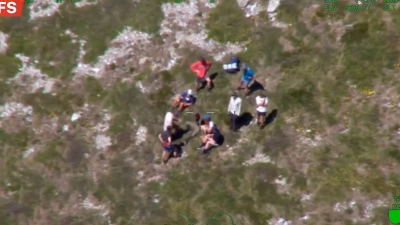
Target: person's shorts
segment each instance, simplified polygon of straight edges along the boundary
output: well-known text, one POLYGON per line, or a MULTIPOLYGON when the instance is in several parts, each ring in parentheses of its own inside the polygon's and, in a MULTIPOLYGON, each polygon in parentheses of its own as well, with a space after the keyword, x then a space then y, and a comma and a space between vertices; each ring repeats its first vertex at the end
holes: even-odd
POLYGON ((257 116, 264 116, 265 117, 267 113, 268 112, 261 112, 257 111, 257 116))
POLYGON ((250 80, 246 80, 242 78, 241 81, 241 85, 247 87, 249 86, 250 80))
POLYGON ((163 151, 171 153, 171 151, 172 153, 175 148, 173 145, 167 145, 169 146, 163 146, 163 151))
POLYGON ((208 79, 209 78, 207 74, 202 78, 200 78, 196 76, 196 82, 198 82, 198 83, 206 81, 206 79, 208 79))

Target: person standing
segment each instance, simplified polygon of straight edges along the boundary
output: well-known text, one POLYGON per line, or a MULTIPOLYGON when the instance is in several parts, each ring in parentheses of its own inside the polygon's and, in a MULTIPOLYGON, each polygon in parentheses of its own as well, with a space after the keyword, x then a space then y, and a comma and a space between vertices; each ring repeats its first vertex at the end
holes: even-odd
POLYGON ((167 126, 167 129, 162 132, 158 137, 160 141, 163 148, 162 158, 162 162, 164 165, 166 164, 168 160, 170 155, 173 153, 173 156, 176 157, 177 155, 176 146, 172 144, 172 139, 171 134, 172 128, 171 126, 167 126))
POLYGON ((203 58, 202 58, 198 61, 197 61, 190 65, 190 70, 196 74, 196 92, 198 92, 200 88, 200 84, 205 81, 207 82, 208 93, 209 92, 211 91, 211 81, 210 77, 208 77, 207 73, 210 68, 212 64, 208 61, 203 58))
POLYGON ((257 107, 256 109, 257 113, 257 120, 256 118, 257 126, 258 124, 261 128, 264 126, 266 114, 267 114, 267 109, 268 99, 264 93, 261 93, 260 95, 255 98, 256 103, 257 107))
POLYGON ((245 96, 246 98, 249 96, 250 92, 249 85, 252 80, 254 80, 255 76, 253 71, 249 68, 247 64, 243 64, 243 72, 240 83, 237 89, 238 90, 245 89, 245 96))
POLYGON ((236 91, 232 93, 228 107, 228 114, 230 118, 230 130, 236 131, 237 127, 237 119, 240 114, 241 108, 241 103, 242 101, 240 97, 239 98, 236 91))

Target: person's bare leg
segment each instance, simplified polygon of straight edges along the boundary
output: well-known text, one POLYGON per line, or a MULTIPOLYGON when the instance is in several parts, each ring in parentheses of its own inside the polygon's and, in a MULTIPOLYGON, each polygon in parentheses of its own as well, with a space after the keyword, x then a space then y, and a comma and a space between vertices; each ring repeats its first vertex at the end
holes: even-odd
POLYGON ((175 98, 174 101, 173 105, 175 108, 179 106, 180 102, 180 99, 179 98, 175 98))
POLYGON ((196 81, 195 88, 196 92, 200 91, 199 90, 199 82, 196 81))
POLYGON ((212 82, 210 78, 207 78, 206 81, 207 81, 207 85, 208 89, 211 89, 211 82, 212 82))
POLYGON ((178 111, 181 112, 182 111, 184 107, 184 103, 180 103, 179 106, 178 111))
POLYGON ((246 87, 245 88, 245 95, 248 96, 250 92, 250 90, 248 86, 246 87))
POLYGON ((261 126, 264 125, 265 117, 266 116, 262 115, 260 117, 260 124, 261 126))
POLYGON ((210 149, 212 145, 216 144, 216 142, 212 139, 208 139, 205 146, 204 150, 206 150, 210 149))
POLYGON ((162 156, 162 163, 165 165, 167 163, 168 159, 168 153, 165 151, 163 151, 162 156))

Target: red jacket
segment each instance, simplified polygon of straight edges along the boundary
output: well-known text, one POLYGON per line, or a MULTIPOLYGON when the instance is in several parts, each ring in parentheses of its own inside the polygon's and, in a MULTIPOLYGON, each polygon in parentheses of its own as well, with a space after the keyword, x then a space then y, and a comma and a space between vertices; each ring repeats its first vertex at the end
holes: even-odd
POLYGON ((207 71, 206 70, 207 66, 211 66, 211 63, 208 61, 206 61, 206 66, 202 65, 201 61, 199 61, 201 60, 197 61, 190 65, 190 69, 195 73, 197 77, 202 78, 204 77, 207 71))

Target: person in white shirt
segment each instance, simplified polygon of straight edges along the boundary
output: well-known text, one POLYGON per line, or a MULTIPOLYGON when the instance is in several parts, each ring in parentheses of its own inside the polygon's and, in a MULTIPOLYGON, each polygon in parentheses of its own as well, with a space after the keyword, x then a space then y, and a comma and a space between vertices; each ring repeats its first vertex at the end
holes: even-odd
POLYGON ((242 101, 240 97, 239 98, 236 91, 232 94, 228 107, 228 114, 230 118, 230 130, 236 131, 237 127, 237 119, 240 114, 241 108, 241 103, 242 101))
POLYGON ((168 126, 175 127, 175 123, 177 120, 178 112, 167 112, 165 116, 163 128, 164 131, 166 131, 168 126))
POLYGON ((258 125, 263 126, 264 124, 265 118, 267 113, 267 109, 268 99, 264 93, 261 93, 260 95, 255 98, 256 103, 257 107, 256 109, 257 113, 257 118, 256 120, 258 125))

